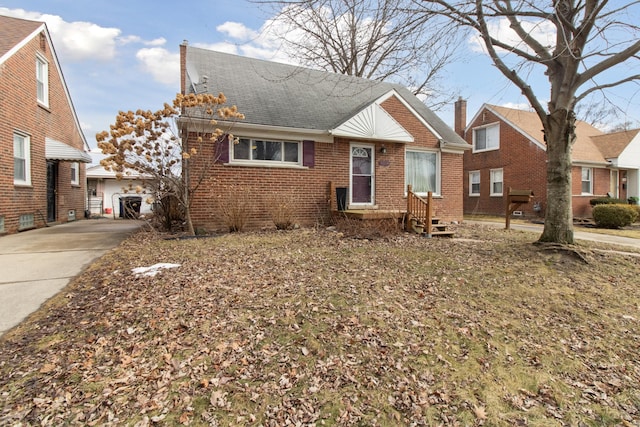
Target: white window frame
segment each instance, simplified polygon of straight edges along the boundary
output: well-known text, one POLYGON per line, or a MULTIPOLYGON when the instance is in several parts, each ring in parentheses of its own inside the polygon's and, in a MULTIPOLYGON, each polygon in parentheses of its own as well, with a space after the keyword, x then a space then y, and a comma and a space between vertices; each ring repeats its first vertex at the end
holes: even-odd
POLYGON ((490 196, 502 196, 504 191, 504 174, 502 168, 498 169, 490 169, 490 196), (496 183, 500 183, 501 189, 500 187, 500 192, 496 192, 494 187, 496 183), (496 174, 500 174, 500 180, 496 179, 496 174))
POLYGON ((71 162, 70 165, 71 181, 71 185, 79 186, 80 182, 80 171, 79 162, 71 162))
POLYGON ((237 165, 276 167, 302 167, 303 157, 303 145, 302 141, 296 141, 279 139, 244 137, 237 137, 238 141, 249 141, 250 145, 249 150, 250 157, 253 157, 253 148, 254 141, 259 141, 281 143, 281 158, 284 153, 284 143, 292 143, 297 144, 297 161, 295 162, 280 160, 244 159, 236 158, 236 148, 237 144, 230 143, 229 163, 237 165))
POLYGON ((13 148, 14 170, 14 185, 31 186, 31 162, 30 143, 30 139, 29 135, 18 132, 13 132, 13 148), (15 165, 16 159, 21 159, 24 163, 24 177, 17 178, 16 175, 15 165), (22 145, 23 157, 16 156, 16 144, 18 143, 17 139, 20 139, 22 145))
POLYGON ((49 66, 48 62, 42 55, 36 54, 36 82, 37 86, 36 91, 37 101, 45 107, 49 107, 49 71, 48 73, 49 66))
POLYGON ((473 129, 473 145, 472 152, 475 153, 498 150, 500 149, 500 127, 499 123, 494 123, 486 125, 477 127, 473 129), (485 132, 485 147, 480 149, 477 148, 477 131, 484 130, 485 132))
POLYGON ((474 197, 479 197, 480 195, 481 174, 480 171, 470 171, 469 174, 469 196, 474 197), (478 188, 478 191, 476 192, 473 191, 473 185, 477 184, 478 188), (477 177, 477 182, 474 182, 474 177, 477 177))
POLYGON ((581 170, 581 195, 593 195, 593 168, 587 167, 582 167, 581 170), (584 191, 584 187, 585 183, 588 183, 589 188, 587 192, 584 191), (588 179, 585 180, 585 172, 588 172, 588 179))
POLYGON ((405 197, 408 184, 412 184, 415 194, 427 196, 428 192, 423 192, 415 191, 415 186, 411 183, 408 182, 408 176, 407 169, 408 165, 407 154, 409 152, 416 152, 421 153, 434 154, 436 157, 435 184, 435 189, 431 192, 435 196, 439 196, 441 193, 441 155, 440 151, 424 149, 416 148, 406 148, 405 151, 405 197))

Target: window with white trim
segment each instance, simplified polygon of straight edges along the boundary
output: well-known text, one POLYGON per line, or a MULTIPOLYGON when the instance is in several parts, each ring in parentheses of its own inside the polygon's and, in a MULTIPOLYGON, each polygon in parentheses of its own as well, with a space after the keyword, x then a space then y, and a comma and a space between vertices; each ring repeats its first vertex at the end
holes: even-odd
POLYGON ((36 58, 36 71, 37 93, 37 98, 38 102, 48 107, 49 105, 49 84, 48 67, 48 63, 45 59, 38 55, 36 58))
POLYGON ((14 133, 13 138, 14 173, 14 185, 31 185, 31 176, 30 165, 31 161, 30 150, 30 136, 19 133, 14 133))
POLYGON ((503 196, 503 169, 492 169, 490 172, 491 196, 503 196))
POLYGON ((499 133, 499 124, 493 124, 473 129, 473 152, 478 152, 496 150, 500 148, 499 133))
POLYGON ((239 138, 237 144, 231 144, 232 150, 232 160, 236 162, 280 164, 287 165, 301 165, 301 143, 299 142, 239 138))
POLYGON ((581 174, 581 193, 584 195, 589 195, 593 194, 593 172, 592 168, 583 167, 581 174))
POLYGON ((72 162, 70 165, 71 180, 71 184, 74 185, 79 185, 79 174, 80 172, 79 167, 79 163, 77 162, 72 162))
POLYGON ((411 150, 407 149, 405 153, 405 190, 407 185, 411 185, 413 193, 424 194, 431 192, 435 194, 440 194, 440 159, 439 152, 420 150, 411 150))
POLYGON ((472 196, 479 196, 480 194, 480 171, 472 171, 470 172, 469 173, 469 195, 472 196))

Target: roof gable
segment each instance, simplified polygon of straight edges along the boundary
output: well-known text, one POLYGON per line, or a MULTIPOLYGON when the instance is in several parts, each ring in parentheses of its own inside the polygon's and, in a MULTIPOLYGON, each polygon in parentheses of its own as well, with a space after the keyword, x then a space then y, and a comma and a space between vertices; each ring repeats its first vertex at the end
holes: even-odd
POLYGON ((0 65, 4 62, 28 42, 37 34, 44 29, 44 24, 40 22, 26 20, 0 15, 0 65))
MULTIPOLYGON (((520 133, 533 143, 546 150, 546 143, 544 139, 543 125, 535 112, 485 104, 470 123, 474 122, 484 109, 491 111, 510 126, 520 133)), ((576 140, 572 147, 572 161, 578 163, 582 162, 587 163, 607 163, 599 149, 594 143, 592 137, 604 134, 599 130, 585 122, 578 120, 576 122, 576 140)))
POLYGON ((408 90, 400 85, 261 60, 201 49, 183 45, 186 57, 183 69, 186 93, 224 93, 228 100, 244 114, 245 118, 239 126, 259 126, 283 129, 294 129, 321 132, 329 136, 329 131, 336 130, 354 137, 363 137, 369 132, 387 139, 394 135, 406 141, 408 133, 396 122, 387 118, 378 110, 382 98, 392 92, 404 103, 410 106, 413 113, 430 126, 441 141, 466 146, 466 142, 460 137, 408 90), (392 126, 391 134, 375 127, 380 120, 392 126))
MULTIPOLYGON (((0 64, 2 64, 23 47, 34 39, 38 34, 42 34, 52 55, 54 67, 57 75, 62 85, 66 99, 70 108, 75 127, 83 142, 85 149, 89 150, 90 148, 82 129, 74 106, 57 56, 48 30, 46 24, 42 22, 32 21, 0 15, 0 64)), ((51 73, 51 77, 55 74, 51 73)))
POLYGON ((331 131, 332 135, 353 138, 370 139, 384 141, 402 142, 409 143, 414 142, 413 136, 403 127, 385 110, 378 103, 373 103, 331 131))

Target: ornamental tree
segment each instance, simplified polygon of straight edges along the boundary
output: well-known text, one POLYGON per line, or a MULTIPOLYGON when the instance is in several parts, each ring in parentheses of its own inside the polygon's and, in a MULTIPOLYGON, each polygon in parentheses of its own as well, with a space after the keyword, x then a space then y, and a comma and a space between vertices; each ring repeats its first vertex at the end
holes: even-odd
POLYGON ((156 214, 160 215, 164 226, 169 227, 176 207, 188 233, 195 234, 190 212, 191 200, 202 184, 207 166, 214 163, 220 150, 214 149, 209 151, 215 154, 206 158, 202 153, 205 144, 220 145, 234 139, 230 131, 234 122, 245 118, 235 106, 227 106, 227 100, 223 93, 216 95, 206 94, 178 94, 171 104, 165 103, 162 109, 155 111, 143 110, 119 112, 109 130, 96 134, 98 146, 106 156, 100 163, 106 170, 115 172, 118 179, 133 173, 140 175, 150 189, 156 208, 156 214), (192 172, 195 160, 201 163, 196 173, 192 172), (224 124, 225 130, 217 127, 219 122, 224 124))

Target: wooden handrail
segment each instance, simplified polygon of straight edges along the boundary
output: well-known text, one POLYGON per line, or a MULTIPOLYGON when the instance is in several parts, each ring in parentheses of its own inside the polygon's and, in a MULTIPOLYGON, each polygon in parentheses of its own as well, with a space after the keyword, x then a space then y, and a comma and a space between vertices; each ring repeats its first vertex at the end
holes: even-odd
POLYGON ((409 224, 412 218, 415 218, 419 222, 423 223, 425 232, 426 232, 427 236, 431 236, 432 232, 433 222, 432 224, 433 213, 432 192, 428 192, 426 201, 412 191, 412 185, 407 185, 407 219, 409 224))

